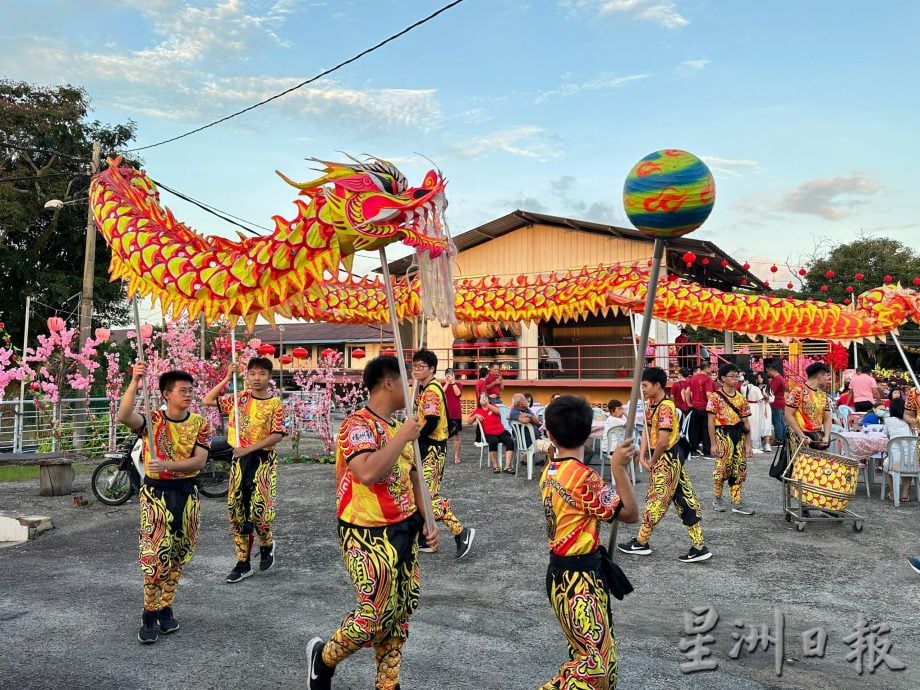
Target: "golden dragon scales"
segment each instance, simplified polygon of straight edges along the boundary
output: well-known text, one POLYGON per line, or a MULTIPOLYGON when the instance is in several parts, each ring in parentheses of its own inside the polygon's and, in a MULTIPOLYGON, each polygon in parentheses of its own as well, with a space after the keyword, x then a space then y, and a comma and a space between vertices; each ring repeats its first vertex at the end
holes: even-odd
MULTIPOLYGON (((389 321, 385 289, 380 278, 351 276, 350 269, 355 250, 375 249, 397 240, 436 257, 453 251, 443 218, 445 181, 438 171, 429 171, 419 187, 411 187, 394 165, 372 158, 368 163, 324 163, 323 176, 303 184, 286 181, 301 190, 294 219, 275 218, 275 231, 263 237, 240 237, 238 241, 200 235, 179 222, 160 204, 155 184, 143 173, 124 166, 117 158, 92 182, 91 201, 98 227, 112 249, 111 278, 127 280, 129 293, 153 297, 171 315, 242 318, 251 325, 259 315, 271 321, 275 315, 327 322, 380 323, 389 321)), ((654 318, 685 324, 779 338, 809 338, 845 341, 883 337, 909 319, 920 323, 920 299, 915 291, 889 285, 862 293, 852 309, 841 305, 756 294, 729 293, 671 277, 658 283, 654 305, 654 318)), ((635 265, 612 265, 565 273, 457 280, 453 283, 456 318, 462 321, 532 321, 577 318, 619 310, 643 311, 649 270, 635 265)), ((394 282, 397 313, 402 320, 421 313, 423 292, 418 279, 394 282)))

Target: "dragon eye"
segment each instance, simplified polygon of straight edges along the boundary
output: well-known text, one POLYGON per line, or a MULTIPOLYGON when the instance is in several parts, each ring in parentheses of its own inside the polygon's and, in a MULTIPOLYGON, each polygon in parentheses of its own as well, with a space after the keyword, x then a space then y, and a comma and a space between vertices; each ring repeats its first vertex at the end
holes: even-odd
POLYGON ((378 187, 382 190, 392 195, 396 195, 396 192, 393 180, 389 177, 378 174, 371 174, 378 183, 378 187))

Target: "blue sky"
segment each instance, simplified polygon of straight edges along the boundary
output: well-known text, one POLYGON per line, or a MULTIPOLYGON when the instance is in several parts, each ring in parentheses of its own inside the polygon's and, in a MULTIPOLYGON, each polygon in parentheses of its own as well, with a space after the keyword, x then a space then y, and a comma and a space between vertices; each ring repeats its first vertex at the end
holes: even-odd
MULTIPOLYGON (((272 214, 292 215, 292 190, 273 174, 276 167, 297 180, 311 177, 305 158, 341 159, 340 151, 389 158, 417 184, 430 166, 417 153, 433 159, 448 177, 449 221, 455 235, 517 208, 623 225, 622 182, 633 163, 655 148, 675 147, 692 151, 708 162, 718 182, 715 212, 694 237, 715 242, 767 278, 770 261, 798 266, 803 257, 866 232, 914 244, 920 230, 920 197, 913 187, 918 177, 918 3, 907 0, 870 3, 847 0, 740 2, 724 0, 466 0, 461 5, 324 80, 220 126, 141 154, 152 177, 215 206, 267 227, 272 214)), ((220 117, 291 86, 372 45, 444 4, 447 0, 200 0, 50 1, 0 0, 0 75, 45 84, 72 83, 86 87, 101 121, 138 123, 137 146, 154 143, 220 117)), ((228 234, 226 224, 164 193, 163 198, 178 217, 202 232, 228 234)), ((363 257, 355 266, 368 271, 377 262, 363 257)))

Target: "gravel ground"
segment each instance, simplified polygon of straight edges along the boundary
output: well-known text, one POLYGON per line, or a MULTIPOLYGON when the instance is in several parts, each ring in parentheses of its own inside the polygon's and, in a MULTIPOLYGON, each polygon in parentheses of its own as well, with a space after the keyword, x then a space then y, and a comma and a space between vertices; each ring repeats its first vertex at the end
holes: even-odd
MULTIPOLYGON (((0 509, 19 514, 51 515, 56 528, 28 543, 0 549, 0 636, 8 642, 0 660, 0 688, 76 687, 296 688, 305 686, 304 645, 314 633, 328 637, 355 601, 340 559, 335 528, 333 467, 285 464, 280 469, 276 568, 235 585, 223 582, 235 559, 222 501, 203 499, 203 522, 195 559, 184 572, 174 607, 182 629, 152 646, 141 646, 135 639, 141 613, 141 577, 136 563, 137 501, 112 509, 96 502, 77 508, 70 497, 39 498, 35 481, 0 485, 0 509)), ((782 518, 781 485, 767 476, 768 459, 762 454, 751 462, 746 492, 758 513, 747 517, 710 510, 712 461, 692 459, 689 472, 704 506, 703 530, 714 557, 706 563, 686 565, 676 559, 689 547, 685 530, 671 511, 653 534, 651 557, 617 555, 637 591, 613 607, 621 658, 620 688, 864 688, 920 688, 920 628, 916 623, 920 578, 908 568, 904 557, 919 550, 917 501, 896 508, 862 492, 850 505, 865 517, 865 531, 856 534, 848 524, 809 525, 801 534, 782 518), (711 647, 717 670, 684 675, 680 669, 685 611, 711 605, 721 616, 711 647), (890 625, 891 655, 908 665, 896 673, 884 666, 858 676, 846 639, 859 617, 890 625), (783 676, 776 676, 774 648, 729 658, 739 622, 772 626, 776 609, 785 613, 783 676), (818 626, 828 633, 824 658, 803 656, 801 632, 818 626)), ((458 563, 445 529, 441 553, 422 555, 422 595, 404 655, 402 686, 408 690, 454 688, 499 689, 535 688, 550 678, 567 653, 565 643, 546 599, 543 584, 547 558, 537 481, 482 471, 467 431, 462 464, 446 468, 444 490, 462 521, 477 529, 474 551, 458 563)), ((373 688, 373 654, 364 650, 338 668, 334 688, 373 688)), ((75 489, 91 499, 88 476, 77 476, 75 489)), ((634 526, 623 526, 621 539, 635 534, 634 526)), ((647 487, 640 475, 639 493, 647 487)))

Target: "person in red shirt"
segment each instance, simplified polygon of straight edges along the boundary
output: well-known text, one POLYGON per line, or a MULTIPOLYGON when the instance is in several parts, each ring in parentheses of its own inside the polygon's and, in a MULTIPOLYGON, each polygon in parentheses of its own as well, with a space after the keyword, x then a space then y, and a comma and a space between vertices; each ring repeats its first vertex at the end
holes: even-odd
POLYGON ((477 402, 482 394, 487 394, 486 387, 486 379, 489 374, 489 369, 483 366, 479 368, 479 377, 476 382, 475 387, 475 398, 477 402))
POLYGON ((501 410, 495 405, 490 403, 487 395, 483 393, 478 400, 478 405, 465 420, 465 424, 473 424, 475 420, 479 419, 489 450, 490 460, 493 473, 498 474, 502 471, 498 464, 498 445, 502 444, 506 448, 504 473, 513 473, 512 464, 515 445, 512 436, 504 426, 501 416, 501 410))
POLYGON ((715 387, 710 375, 711 361, 704 360, 701 364, 698 371, 690 378, 688 386, 690 401, 690 413, 689 440, 692 452, 696 451, 698 447, 702 447, 702 456, 712 460, 712 454, 708 426, 708 418, 707 407, 710 393, 714 392, 715 387))
POLYGON ((454 463, 459 465, 460 459, 462 420, 461 398, 462 394, 462 385, 456 380, 453 368, 446 368, 445 373, 445 378, 442 385, 445 395, 449 426, 449 434, 453 439, 454 463))
POLYGON ((773 361, 765 366, 765 370, 769 378, 770 389, 774 399, 770 402, 772 422, 774 431, 774 445, 780 446, 784 443, 786 436, 786 428, 785 415, 786 401, 785 396, 787 388, 786 381, 773 361))
POLYGON ((496 362, 490 366, 488 374, 485 378, 485 390, 489 397, 490 402, 499 406, 502 402, 501 398, 504 387, 504 382, 501 373, 500 367, 496 362))
POLYGON ((689 403, 688 396, 683 392, 689 390, 689 378, 692 372, 686 368, 681 368, 678 373, 678 380, 673 383, 670 389, 670 396, 678 409, 684 417, 689 413, 691 408, 689 403))

